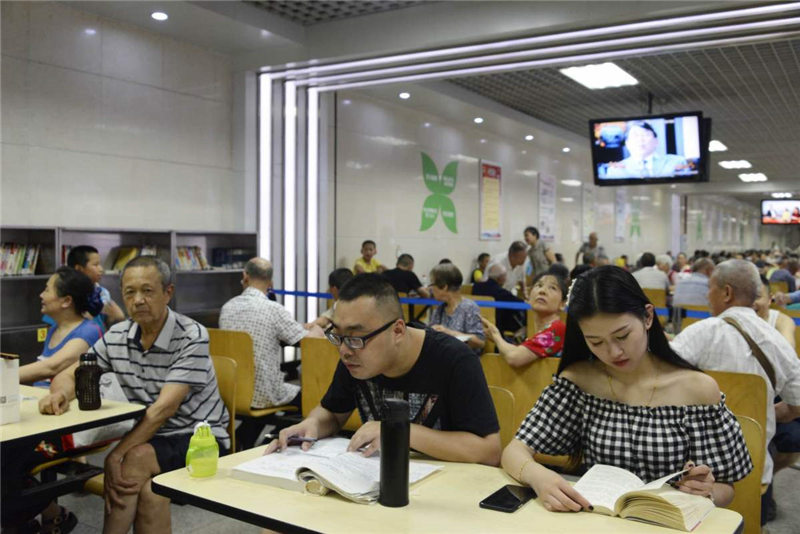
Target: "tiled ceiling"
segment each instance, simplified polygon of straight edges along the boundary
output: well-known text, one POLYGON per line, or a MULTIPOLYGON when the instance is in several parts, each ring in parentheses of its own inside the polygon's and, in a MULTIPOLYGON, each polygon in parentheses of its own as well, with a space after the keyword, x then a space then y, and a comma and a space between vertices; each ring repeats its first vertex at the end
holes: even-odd
POLYGON ((419 0, 405 0, 401 1, 383 0, 374 1, 362 0, 340 0, 336 1, 306 0, 290 0, 286 1, 268 0, 246 2, 264 9, 274 14, 305 26, 309 26, 320 23, 401 9, 427 3, 419 0))
POLYGON ((561 74, 556 67, 453 79, 453 83, 522 112, 588 137, 588 120, 592 118, 620 117, 647 113, 647 92, 653 93, 653 113, 699 110, 712 119, 712 138, 720 140, 729 147, 727 152, 715 153, 712 162, 712 181, 738 181, 737 171, 723 169, 715 163, 722 159, 746 159, 753 164, 753 171, 766 173, 770 181, 794 181, 800 190, 800 39, 795 39, 717 48, 709 48, 616 60, 617 64, 639 80, 639 86, 598 90, 589 90, 561 74))

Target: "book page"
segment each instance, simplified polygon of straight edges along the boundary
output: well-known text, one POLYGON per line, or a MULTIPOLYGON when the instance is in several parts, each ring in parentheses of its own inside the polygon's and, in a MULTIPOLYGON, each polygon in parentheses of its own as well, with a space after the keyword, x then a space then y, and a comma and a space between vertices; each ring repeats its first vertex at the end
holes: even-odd
POLYGON ((608 465, 596 464, 586 472, 573 487, 596 508, 600 505, 613 513, 616 500, 625 493, 641 487, 644 483, 639 477, 624 469, 608 465))
POLYGON ((338 455, 334 458, 306 458, 306 462, 302 466, 315 473, 336 490, 349 494, 358 495, 377 491, 379 487, 380 467, 380 458, 366 458, 356 451, 338 455))
POLYGON ((659 488, 668 482, 668 481, 689 471, 689 469, 684 469, 671 474, 667 475, 656 480, 650 482, 638 489, 642 490, 653 490, 659 488))
MULTIPOLYGON (((306 454, 328 458, 331 458, 347 452, 347 448, 350 442, 349 438, 336 437, 318 440, 308 451, 304 452, 306 454)), ((288 450, 292 450, 296 447, 292 447, 288 450)))
POLYGON ((262 476, 281 478, 296 481, 297 479, 295 474, 298 469, 304 465, 309 456, 308 454, 302 452, 298 449, 288 449, 279 453, 275 453, 259 457, 249 461, 240 464, 233 469, 262 476))

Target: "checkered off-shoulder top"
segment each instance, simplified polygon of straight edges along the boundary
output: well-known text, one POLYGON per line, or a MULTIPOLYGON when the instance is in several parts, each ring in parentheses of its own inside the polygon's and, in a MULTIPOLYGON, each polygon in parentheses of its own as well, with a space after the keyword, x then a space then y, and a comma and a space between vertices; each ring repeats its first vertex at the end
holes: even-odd
POLYGON ((731 483, 741 479, 749 473, 753 466, 737 420, 725 405, 724 395, 717 405, 658 406, 654 407, 634 406, 593 396, 584 392, 568 379, 556 377, 553 384, 546 388, 517 431, 516 437, 536 452, 553 455, 563 455, 582 450, 584 467, 588 468, 595 464, 609 464, 629 470, 645 481, 650 481, 680 470, 687 461, 710 466, 717 482, 731 483))

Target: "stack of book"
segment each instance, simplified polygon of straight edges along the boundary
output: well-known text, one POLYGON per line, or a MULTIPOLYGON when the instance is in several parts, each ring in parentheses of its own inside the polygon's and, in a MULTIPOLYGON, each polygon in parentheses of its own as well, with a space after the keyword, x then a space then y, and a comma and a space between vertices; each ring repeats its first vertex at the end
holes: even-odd
POLYGON ((0 247, 0 275, 4 276, 11 275, 31 275, 35 273, 36 267, 40 253, 40 245, 30 245, 14 243, 3 243, 0 247))
POLYGON ((175 267, 179 270, 204 270, 210 268, 203 251, 201 247, 197 246, 177 246, 177 255, 175 259, 175 267))

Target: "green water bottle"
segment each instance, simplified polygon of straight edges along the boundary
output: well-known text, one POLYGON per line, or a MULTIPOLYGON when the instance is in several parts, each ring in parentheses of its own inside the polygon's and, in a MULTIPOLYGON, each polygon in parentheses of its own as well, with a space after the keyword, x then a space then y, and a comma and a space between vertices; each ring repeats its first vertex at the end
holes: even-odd
POLYGON ((219 450, 217 442, 207 421, 196 424, 194 433, 190 440, 189 446, 186 456, 186 466, 191 477, 209 477, 216 474, 219 454, 219 450))

